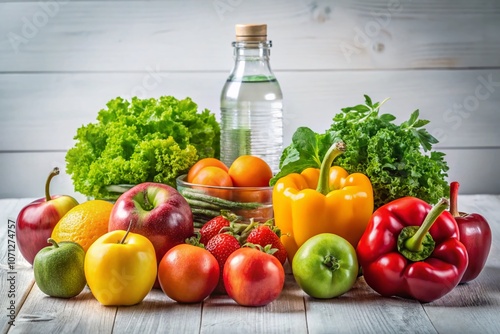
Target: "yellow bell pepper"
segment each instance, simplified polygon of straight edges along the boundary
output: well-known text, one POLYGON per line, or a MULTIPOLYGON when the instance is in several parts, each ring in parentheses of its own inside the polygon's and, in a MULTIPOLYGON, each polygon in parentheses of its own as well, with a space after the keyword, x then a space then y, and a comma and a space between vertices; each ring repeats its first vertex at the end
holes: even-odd
POLYGON ((335 158, 346 150, 343 142, 335 142, 326 154, 320 169, 314 168, 307 168, 299 174, 293 173, 280 178, 276 183, 273 190, 273 203, 275 224, 281 231, 282 235, 281 240, 287 251, 290 263, 295 253, 302 244, 313 236, 322 233, 332 233, 347 239, 355 248, 367 225, 374 210, 373 191, 369 177, 361 173, 348 174, 345 169, 337 166, 331 166, 335 158))
POLYGON ((87 283, 94 297, 103 305, 110 306, 133 305, 142 301, 153 287, 157 276, 157 265, 155 249, 152 243, 143 235, 121 230, 117 230, 106 233, 96 240, 88 249, 85 258, 84 267, 87 283))

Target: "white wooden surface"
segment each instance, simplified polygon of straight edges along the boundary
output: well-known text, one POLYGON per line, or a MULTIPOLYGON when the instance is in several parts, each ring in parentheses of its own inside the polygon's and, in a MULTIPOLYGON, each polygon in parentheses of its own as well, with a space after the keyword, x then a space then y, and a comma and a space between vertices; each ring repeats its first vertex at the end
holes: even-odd
MULTIPOLYGON (((340 108, 361 102, 365 93, 377 100, 392 97, 383 110, 395 114, 401 122, 416 108, 431 122, 428 128, 441 142, 436 148, 446 153, 450 168, 450 179, 461 181, 463 193, 500 193, 500 177, 496 167, 500 162, 500 110, 500 1, 491 0, 465 1, 358 0, 354 1, 303 0, 275 1, 257 0, 163 1, 3 1, 0 5, 0 198, 41 196, 45 177, 55 164, 64 169, 64 154, 72 146, 77 127, 95 120, 98 111, 113 97, 173 95, 180 98, 189 96, 203 108, 211 109, 219 118, 219 94, 231 66, 234 23, 267 22, 270 39, 274 41, 271 62, 285 94, 285 145, 298 126, 308 126, 317 131, 324 131, 340 108)), ((54 191, 75 195, 69 177, 64 174, 54 180, 54 191)))
POLYGON ((174 302, 159 290, 152 290, 142 303, 129 307, 102 307, 87 288, 78 296, 69 300, 47 297, 39 289, 34 281, 32 268, 17 254, 15 266, 15 298, 8 296, 9 284, 5 283, 11 270, 7 266, 7 234, 6 223, 8 218, 15 219, 19 210, 32 199, 0 199, 0 221, 4 227, 0 230, 0 287, 0 305, 3 316, 12 299, 18 312, 13 326, 9 326, 7 316, 0 317, 1 332, 16 333, 216 333, 426 333, 457 333, 484 334, 500 332, 500 319, 497 314, 500 307, 500 221, 499 217, 500 195, 461 195, 458 202, 460 211, 480 213, 486 218, 492 228, 493 244, 485 267, 477 278, 469 283, 460 285, 444 297, 431 303, 422 304, 415 301, 396 298, 382 298, 367 286, 363 278, 359 278, 352 289, 341 297, 329 300, 317 300, 304 295, 294 280, 288 268, 284 290, 278 299, 265 307, 241 307, 226 296, 209 297, 202 303, 183 305, 174 302))

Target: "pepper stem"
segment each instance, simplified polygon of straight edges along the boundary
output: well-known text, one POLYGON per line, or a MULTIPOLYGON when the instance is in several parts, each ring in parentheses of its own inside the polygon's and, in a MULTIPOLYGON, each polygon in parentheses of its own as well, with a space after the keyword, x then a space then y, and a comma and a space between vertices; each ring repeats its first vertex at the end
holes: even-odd
POLYGON ((438 217, 448 208, 449 202, 446 198, 442 198, 439 203, 434 206, 428 213, 421 226, 408 226, 402 229, 398 237, 397 246, 399 252, 408 259, 414 262, 424 260, 432 254, 435 246, 435 242, 429 232, 430 229, 438 217))
POLYGON ((423 246, 422 245, 425 236, 428 232, 431 227, 440 214, 448 208, 449 203, 446 198, 442 198, 439 203, 432 208, 427 215, 422 224, 415 234, 410 238, 406 241, 405 245, 408 250, 415 252, 421 251, 423 246))
POLYGON ((341 141, 334 142, 327 152, 324 157, 321 165, 319 178, 317 187, 316 191, 324 195, 328 194, 330 190, 329 185, 329 180, 330 168, 335 158, 345 152, 346 146, 344 142, 340 140, 341 141))
POLYGON ((459 183, 455 181, 450 183, 450 213, 455 217, 460 217, 460 214, 458 208, 458 197, 459 183))
POLYGON ((55 167, 51 172, 48 177, 46 181, 45 188, 45 195, 46 201, 50 201, 51 200, 50 189, 50 185, 52 178, 60 173, 60 171, 58 167, 55 167))

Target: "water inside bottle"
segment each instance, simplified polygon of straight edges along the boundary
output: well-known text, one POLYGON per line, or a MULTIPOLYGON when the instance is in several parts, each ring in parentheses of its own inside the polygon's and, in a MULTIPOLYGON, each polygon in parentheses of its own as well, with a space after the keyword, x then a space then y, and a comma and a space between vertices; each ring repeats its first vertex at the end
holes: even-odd
POLYGON ((259 76, 257 77, 247 77, 242 81, 227 81, 221 94, 221 160, 229 166, 239 155, 255 155, 265 160, 276 174, 279 169, 279 161, 283 147, 283 130, 282 117, 283 107, 282 94, 279 84, 276 79, 259 76))

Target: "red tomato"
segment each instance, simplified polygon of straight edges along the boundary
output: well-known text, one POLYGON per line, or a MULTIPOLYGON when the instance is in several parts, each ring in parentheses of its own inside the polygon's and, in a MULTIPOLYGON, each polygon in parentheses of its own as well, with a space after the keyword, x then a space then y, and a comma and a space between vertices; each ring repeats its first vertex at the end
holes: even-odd
POLYGON ((221 161, 215 158, 204 158, 195 163, 189 170, 186 180, 187 182, 191 183, 198 172, 205 167, 211 166, 218 167, 222 169, 226 172, 228 171, 228 167, 221 161))
POLYGON ((213 292, 219 280, 220 274, 218 262, 210 252, 203 248, 187 244, 180 244, 170 249, 161 260, 158 269, 158 278, 161 288, 166 295, 177 302, 186 303, 196 303, 202 301, 213 292))
POLYGON ((239 304, 245 306, 263 306, 268 304, 278 298, 283 288, 285 279, 285 275, 283 267, 279 261, 273 256, 262 251, 248 247, 244 247, 233 252, 227 259, 223 269, 223 279, 227 294, 239 304))
POLYGON ((269 182, 273 175, 271 168, 264 160, 256 156, 247 155, 243 155, 234 160, 228 171, 233 183, 237 187, 262 187, 269 186, 269 182))

